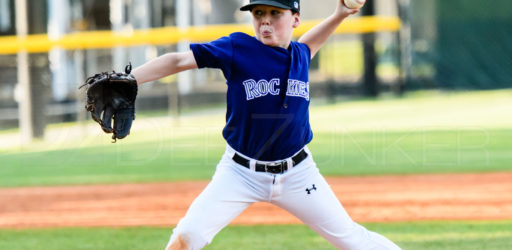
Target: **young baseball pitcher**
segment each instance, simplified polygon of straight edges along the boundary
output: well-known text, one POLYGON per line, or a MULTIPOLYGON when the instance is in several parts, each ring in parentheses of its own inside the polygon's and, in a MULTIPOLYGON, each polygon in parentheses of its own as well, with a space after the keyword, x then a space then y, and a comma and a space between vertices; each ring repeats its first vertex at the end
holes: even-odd
POLYGON ((242 33, 235 33, 208 43, 190 45, 190 51, 181 53, 167 53, 131 71, 138 84, 144 83, 186 70, 198 68, 217 68, 223 71, 228 86, 226 124, 222 134, 227 143, 225 152, 210 183, 196 199, 173 231, 166 249, 201 249, 211 242, 214 236, 250 205, 257 202, 267 202, 287 210, 340 249, 401 249, 382 235, 369 231, 351 219, 319 171, 307 146, 313 137, 309 121, 309 105, 310 101, 308 71, 311 60, 331 34, 345 18, 359 11, 345 7, 343 0, 339 0, 334 13, 304 35, 296 42, 292 40, 292 30, 300 25, 300 0, 251 0, 249 4, 241 7, 240 11, 251 11, 255 37, 242 33))

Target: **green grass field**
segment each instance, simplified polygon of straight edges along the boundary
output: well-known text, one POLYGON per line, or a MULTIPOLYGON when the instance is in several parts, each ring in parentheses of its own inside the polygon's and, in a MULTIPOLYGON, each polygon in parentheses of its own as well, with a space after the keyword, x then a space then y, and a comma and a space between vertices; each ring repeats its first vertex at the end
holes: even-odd
MULTIPOLYGON (((349 102, 332 105, 322 105, 311 107, 311 121, 315 138, 309 146, 321 171, 326 175, 366 175, 505 171, 512 170, 510 163, 512 140, 512 100, 512 90, 459 93, 414 93, 404 98, 349 102)), ((96 127, 90 132, 82 132, 83 137, 70 136, 67 130, 77 125, 53 126, 48 133, 57 133, 55 141, 37 143, 28 147, 18 147, 0 151, 0 187, 51 185, 137 182, 209 179, 213 173, 217 162, 222 154, 225 144, 220 134, 223 124, 223 112, 194 116, 186 116, 178 121, 165 120, 139 119, 134 123, 142 126, 125 139, 115 144, 96 127)), ((89 120, 88 125, 95 125, 89 120)))
MULTIPOLYGON (((361 132, 344 134, 320 132, 316 133, 314 142, 310 146, 316 161, 322 172, 327 175, 367 175, 457 172, 511 171, 509 146, 512 141, 512 131, 501 129, 486 131, 472 130, 447 130, 392 132, 361 132)), ((224 149, 221 141, 206 145, 201 137, 190 137, 175 139, 171 142, 142 142, 132 143, 128 140, 117 144, 33 152, 12 153, 1 156, 0 180, 1 186, 24 186, 136 182, 169 181, 175 180, 208 179, 213 174, 216 164, 224 149)))
MULTIPOLYGON (((19 250, 36 250, 40 249, 65 250, 73 249, 80 250, 102 250, 135 249, 139 250, 164 249, 171 231, 169 228, 68 228, 62 229, 6 230, 0 230, 0 249, 19 250)), ((379 232, 397 243, 405 250, 457 250, 512 249, 512 221, 501 221, 499 222, 431 222, 411 223, 363 224, 371 230, 379 232)), ((223 230, 206 249, 231 250, 243 249, 248 250, 258 250, 309 249, 313 250, 326 249, 335 249, 327 241, 305 226, 301 225, 274 225, 272 226, 230 226, 223 230)))
MULTIPOLYGON (((444 93, 421 92, 410 93, 403 98, 386 98, 346 102, 330 105, 315 104, 311 109, 311 122, 316 137, 309 146, 321 171, 327 176, 350 175, 366 175, 512 171, 511 159, 512 153, 512 90, 478 92, 444 93)), ((48 133, 56 134, 55 140, 37 142, 31 146, 4 148, 0 151, 0 187, 11 187, 166 181, 209 179, 225 147, 220 134, 224 117, 223 112, 215 111, 199 115, 185 115, 179 121, 147 117, 137 120, 131 136, 112 145, 108 137, 95 128, 94 132, 81 132, 82 137, 71 136, 70 128, 77 128, 76 124, 51 126, 48 133)), ((169 228, 82 228, 68 229, 0 230, 0 249, 163 249, 170 233, 169 228)), ((512 221, 493 222, 425 222, 364 224, 370 228, 387 236, 406 249, 512 249, 512 221)), ((327 242, 306 227, 298 225, 280 226, 231 227, 224 229, 208 249, 333 249, 327 242)), ((13 131, 0 132, 1 141, 13 131)))

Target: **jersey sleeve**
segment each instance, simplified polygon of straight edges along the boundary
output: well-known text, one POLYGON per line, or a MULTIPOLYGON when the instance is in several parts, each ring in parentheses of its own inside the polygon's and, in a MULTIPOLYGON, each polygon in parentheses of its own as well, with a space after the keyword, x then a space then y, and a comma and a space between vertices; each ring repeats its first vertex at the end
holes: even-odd
POLYGON ((231 74, 233 49, 232 42, 230 37, 222 37, 220 39, 206 43, 193 43, 189 46, 193 53, 198 66, 198 68, 217 68, 222 70, 226 79, 230 79, 229 78, 231 74))
POLYGON ((304 43, 297 43, 303 52, 307 54, 307 59, 308 57, 310 62, 311 60, 311 51, 308 45, 304 43))

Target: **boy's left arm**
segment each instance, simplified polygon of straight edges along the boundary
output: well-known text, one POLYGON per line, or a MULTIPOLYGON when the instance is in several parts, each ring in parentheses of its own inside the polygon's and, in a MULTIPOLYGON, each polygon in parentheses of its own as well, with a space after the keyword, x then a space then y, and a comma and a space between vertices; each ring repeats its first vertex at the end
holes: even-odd
POLYGON ((358 13, 360 9, 350 9, 344 5, 343 0, 337 0, 338 2, 336 9, 333 14, 328 17, 320 23, 307 32, 297 41, 307 44, 310 49, 311 53, 311 59, 315 56, 318 51, 339 25, 345 18, 351 15, 358 13))

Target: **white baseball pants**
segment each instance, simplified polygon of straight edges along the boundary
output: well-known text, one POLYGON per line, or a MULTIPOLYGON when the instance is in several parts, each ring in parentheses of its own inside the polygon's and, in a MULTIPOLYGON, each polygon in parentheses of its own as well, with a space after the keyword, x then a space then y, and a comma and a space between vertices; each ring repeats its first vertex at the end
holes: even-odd
MULTIPOLYGON (((169 242, 168 247, 175 241, 179 240, 187 245, 188 249, 201 249, 211 242, 214 236, 254 202, 267 202, 278 206, 288 211, 326 239, 339 249, 352 249, 356 250, 373 249, 400 249, 397 245, 379 234, 369 231, 351 219, 317 168, 310 151, 305 147, 308 157, 297 165, 282 174, 273 174, 251 170, 234 162, 232 158, 235 152, 232 148, 228 146, 225 153, 217 166, 216 171, 210 183, 191 205, 186 214, 180 221, 174 230, 169 242)), ((254 165, 255 160, 251 160, 251 165, 254 165)))

